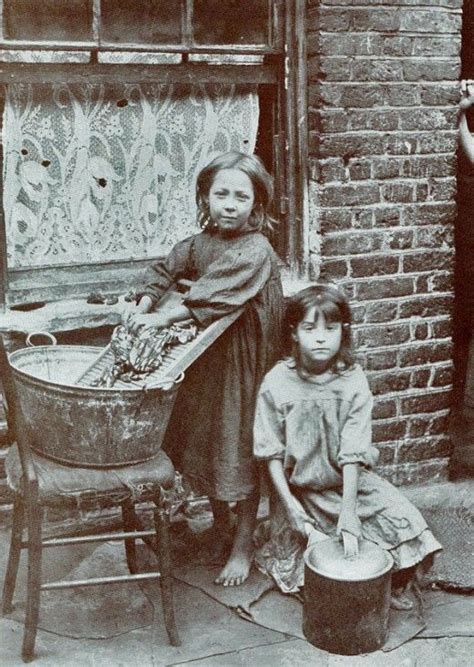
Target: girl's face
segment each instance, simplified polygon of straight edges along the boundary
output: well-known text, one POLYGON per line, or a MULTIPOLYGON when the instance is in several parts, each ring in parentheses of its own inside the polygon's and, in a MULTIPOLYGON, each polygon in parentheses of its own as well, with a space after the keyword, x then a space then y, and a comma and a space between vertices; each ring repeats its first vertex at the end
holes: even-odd
POLYGON ((308 309, 304 317, 293 332, 293 340, 297 343, 299 360, 305 370, 316 374, 326 372, 340 349, 342 333, 342 322, 328 322, 322 312, 316 305, 308 309))
POLYGON ((223 169, 217 172, 209 191, 208 200, 211 218, 221 233, 233 233, 251 230, 248 221, 253 209, 255 198, 254 190, 252 182, 248 175, 239 169, 234 168, 230 169, 223 169))

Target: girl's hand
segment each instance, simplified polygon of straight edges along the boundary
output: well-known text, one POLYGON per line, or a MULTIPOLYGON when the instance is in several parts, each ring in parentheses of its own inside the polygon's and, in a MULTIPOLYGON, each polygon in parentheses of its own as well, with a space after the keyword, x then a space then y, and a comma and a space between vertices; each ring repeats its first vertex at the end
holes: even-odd
POLYGON ((465 111, 469 109, 470 107, 474 105, 474 96, 472 93, 472 81, 461 80, 461 99, 459 105, 460 110, 465 111))
POLYGON ((348 532, 356 537, 361 537, 361 523, 359 518, 355 510, 347 509, 343 506, 340 513, 338 522, 337 527, 337 534, 340 535, 342 531, 348 532))
POLYGON ((132 334, 137 334, 142 327, 147 328, 153 327, 158 329, 161 328, 168 327, 170 323, 167 315, 158 312, 156 313, 148 313, 142 314, 138 313, 130 315, 126 323, 129 330, 132 334))
POLYGON ((308 515, 299 501, 293 496, 286 505, 286 510, 289 522, 293 530, 306 538, 308 535, 308 525, 306 524, 314 525, 314 520, 308 515))

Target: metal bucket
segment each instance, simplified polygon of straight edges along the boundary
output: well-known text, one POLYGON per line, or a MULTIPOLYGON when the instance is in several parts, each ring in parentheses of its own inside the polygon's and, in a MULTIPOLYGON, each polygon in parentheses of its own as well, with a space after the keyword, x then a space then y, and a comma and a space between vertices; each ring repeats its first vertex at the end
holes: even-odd
POLYGON ((336 538, 320 542, 308 548, 304 555, 305 573, 303 615, 303 632, 308 641, 317 647, 332 653, 344 655, 356 655, 376 651, 384 645, 388 635, 388 629, 391 583, 392 556, 375 544, 364 540, 359 540, 359 556, 355 559, 345 559, 342 543, 336 538))
POLYGON ((162 383, 147 387, 133 386, 127 389, 79 386, 74 383, 94 361, 102 349, 88 346, 64 345, 42 345, 16 351, 8 355, 21 406, 30 435, 32 448, 41 454, 64 464, 85 467, 114 467, 142 462, 153 458, 160 449, 182 376, 177 379, 167 379, 162 383))

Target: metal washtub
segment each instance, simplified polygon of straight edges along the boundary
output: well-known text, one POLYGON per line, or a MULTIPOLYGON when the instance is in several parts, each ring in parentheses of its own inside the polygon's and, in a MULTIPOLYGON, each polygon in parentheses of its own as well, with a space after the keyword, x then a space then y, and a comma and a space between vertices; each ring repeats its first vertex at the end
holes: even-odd
POLYGON ((18 350, 10 354, 9 358, 27 428, 31 437, 31 447, 41 454, 66 465, 101 468, 114 467, 147 461, 157 454, 161 446, 180 383, 185 375, 181 372, 171 378, 163 374, 152 379, 150 383, 107 388, 87 386, 75 384, 101 352, 101 348, 75 345, 42 345, 18 350))

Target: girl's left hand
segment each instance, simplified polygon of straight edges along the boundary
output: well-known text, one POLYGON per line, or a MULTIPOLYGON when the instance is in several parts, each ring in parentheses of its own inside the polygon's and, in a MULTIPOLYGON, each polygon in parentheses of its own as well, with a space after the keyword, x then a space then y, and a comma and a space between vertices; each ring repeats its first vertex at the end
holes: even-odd
POLYGON ((127 321, 127 328, 134 334, 138 333, 139 329, 143 327, 148 328, 152 327, 157 329, 166 327, 170 324, 167 316, 162 313, 149 313, 145 314, 137 314, 131 315, 127 321))
POLYGON ((337 534, 339 535, 344 532, 348 533, 356 538, 361 537, 361 523, 359 518, 354 510, 344 508, 343 506, 340 513, 338 522, 337 527, 337 534))

